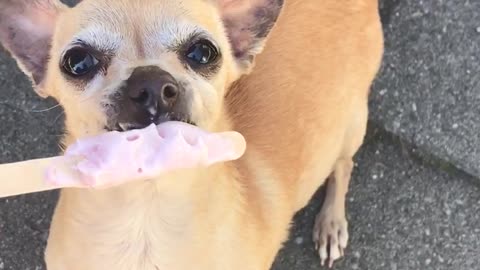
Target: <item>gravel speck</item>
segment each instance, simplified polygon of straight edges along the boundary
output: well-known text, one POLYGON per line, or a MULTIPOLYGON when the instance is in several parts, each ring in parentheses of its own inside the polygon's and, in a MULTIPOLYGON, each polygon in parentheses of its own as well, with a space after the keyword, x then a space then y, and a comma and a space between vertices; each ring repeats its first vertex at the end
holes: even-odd
POLYGON ((295 242, 298 246, 299 245, 303 244, 304 241, 302 237, 297 237, 295 238, 295 242))

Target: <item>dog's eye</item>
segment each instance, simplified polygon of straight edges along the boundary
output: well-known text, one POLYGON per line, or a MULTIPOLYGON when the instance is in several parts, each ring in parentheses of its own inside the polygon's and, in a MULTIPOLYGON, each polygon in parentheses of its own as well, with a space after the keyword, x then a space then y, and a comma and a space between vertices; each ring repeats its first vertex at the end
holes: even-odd
POLYGON ((190 63, 197 65, 205 65, 209 64, 213 62, 217 59, 218 53, 217 49, 210 41, 206 40, 200 40, 193 44, 186 52, 186 56, 190 63))
POLYGON ((100 61, 96 58, 84 48, 75 48, 70 50, 66 53, 64 57, 62 66, 65 72, 70 75, 76 77, 85 75, 91 71, 96 68, 100 61))

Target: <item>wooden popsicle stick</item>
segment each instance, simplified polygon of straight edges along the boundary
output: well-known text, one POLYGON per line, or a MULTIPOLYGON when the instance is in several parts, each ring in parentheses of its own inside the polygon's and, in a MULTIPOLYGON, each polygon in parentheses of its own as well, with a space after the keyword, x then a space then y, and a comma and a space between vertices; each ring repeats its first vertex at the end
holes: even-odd
POLYGON ((51 190, 61 188, 45 181, 46 177, 45 177, 47 169, 54 161, 58 164, 66 165, 61 168, 64 172, 75 174, 75 172, 69 168, 68 160, 57 156, 58 157, 45 158, 5 164, 0 164, 0 198, 24 194, 51 190))

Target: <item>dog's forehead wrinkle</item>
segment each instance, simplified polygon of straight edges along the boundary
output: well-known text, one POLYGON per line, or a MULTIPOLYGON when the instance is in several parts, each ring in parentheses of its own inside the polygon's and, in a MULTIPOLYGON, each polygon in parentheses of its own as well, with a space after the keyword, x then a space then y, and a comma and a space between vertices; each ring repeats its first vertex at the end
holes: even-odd
POLYGON ((206 31, 198 26, 185 20, 171 19, 165 19, 158 23, 151 26, 145 29, 137 28, 136 27, 129 31, 120 32, 116 32, 104 26, 95 24, 88 26, 74 36, 71 41, 64 50, 77 43, 84 43, 100 51, 109 52, 114 55, 121 50, 125 52, 124 57, 133 61, 133 58, 146 60, 158 58, 160 54, 170 48, 174 48, 186 42, 192 35, 201 34, 206 35, 206 31))
POLYGON ((74 37, 70 44, 73 44, 77 42, 81 42, 103 51, 109 51, 114 52, 118 50, 122 44, 124 40, 124 36, 119 32, 112 31, 109 29, 107 29, 103 26, 97 24, 93 24, 85 28, 76 35, 74 37))
POLYGON ((144 35, 144 39, 146 44, 149 51, 155 52, 160 45, 163 48, 176 48, 186 42, 194 35, 200 34, 202 33, 206 34, 207 32, 198 25, 185 19, 180 18, 176 17, 165 17, 155 22, 144 35))

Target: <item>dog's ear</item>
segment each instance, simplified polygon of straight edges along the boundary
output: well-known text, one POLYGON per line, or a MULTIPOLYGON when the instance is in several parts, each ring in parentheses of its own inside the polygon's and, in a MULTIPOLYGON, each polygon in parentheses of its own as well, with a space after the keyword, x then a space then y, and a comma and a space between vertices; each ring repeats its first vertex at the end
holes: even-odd
POLYGON ((275 24, 280 14, 284 4, 284 0, 216 0, 221 13, 222 19, 235 57, 241 68, 247 71, 251 66, 256 55, 261 52, 265 44, 266 38, 275 24))
POLYGON ((16 59, 19 66, 32 80, 34 88, 39 95, 44 97, 48 95, 43 87, 43 83, 46 72, 47 65, 53 32, 58 15, 65 6, 61 2, 52 0, 0 0, 0 43, 16 59))

